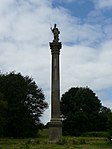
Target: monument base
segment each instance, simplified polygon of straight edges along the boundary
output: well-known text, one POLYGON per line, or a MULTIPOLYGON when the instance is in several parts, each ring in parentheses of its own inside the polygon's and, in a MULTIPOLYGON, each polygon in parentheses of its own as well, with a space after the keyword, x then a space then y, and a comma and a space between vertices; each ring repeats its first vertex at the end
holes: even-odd
POLYGON ((62 122, 58 119, 54 119, 50 121, 49 124, 49 143, 55 143, 59 141, 61 139, 62 135, 62 122))

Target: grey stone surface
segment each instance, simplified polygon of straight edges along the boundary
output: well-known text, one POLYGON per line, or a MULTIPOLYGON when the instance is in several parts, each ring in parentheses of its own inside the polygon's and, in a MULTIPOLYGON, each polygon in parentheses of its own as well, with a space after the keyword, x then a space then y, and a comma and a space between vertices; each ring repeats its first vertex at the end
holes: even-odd
MULTIPOLYGON (((52 64, 51 77, 52 75, 51 82, 51 121, 49 123, 49 141, 50 143, 54 143, 58 141, 59 141, 60 137, 61 139, 62 133, 62 124, 60 118, 60 75, 59 60, 60 50, 62 46, 61 42, 58 42, 59 38, 59 36, 58 36, 60 32, 58 32, 57 37, 54 37, 54 38, 53 42, 50 42, 50 46, 52 58, 52 64), (55 40, 55 38, 57 39, 58 37, 58 40, 55 40)), ((55 28, 57 26, 54 26, 54 30, 55 28)), ((60 31, 57 28, 56 28, 58 31, 60 31)))

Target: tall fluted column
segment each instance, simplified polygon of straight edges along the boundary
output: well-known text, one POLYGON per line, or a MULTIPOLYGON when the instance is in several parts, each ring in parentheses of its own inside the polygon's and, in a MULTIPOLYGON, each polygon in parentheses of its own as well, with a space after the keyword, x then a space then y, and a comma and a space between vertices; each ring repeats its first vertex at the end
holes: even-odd
POLYGON ((49 123, 49 141, 50 143, 54 143, 58 141, 61 138, 62 134, 62 124, 60 118, 60 75, 59 60, 60 50, 62 46, 61 42, 58 42, 59 38, 58 37, 59 32, 60 34, 59 30, 58 30, 55 25, 53 30, 52 28, 52 30, 54 35, 54 39, 53 42, 50 42, 50 46, 52 58, 52 67, 51 74, 52 72, 51 85, 51 121, 49 123), (55 32, 56 29, 58 31, 57 33, 57 37, 56 34, 53 32, 55 32))

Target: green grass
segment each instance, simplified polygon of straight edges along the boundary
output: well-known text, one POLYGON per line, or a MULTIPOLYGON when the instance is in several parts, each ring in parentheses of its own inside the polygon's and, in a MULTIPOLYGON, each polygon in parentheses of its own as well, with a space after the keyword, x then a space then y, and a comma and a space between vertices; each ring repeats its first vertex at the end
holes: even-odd
POLYGON ((0 149, 112 149, 112 144, 111 144, 107 141, 106 137, 72 137, 66 136, 68 137, 62 137, 62 141, 61 139, 57 144, 49 144, 48 141, 48 135, 47 130, 45 130, 40 132, 40 136, 39 138, 31 139, 32 138, 26 139, 10 139, 2 138, 0 140, 0 149))

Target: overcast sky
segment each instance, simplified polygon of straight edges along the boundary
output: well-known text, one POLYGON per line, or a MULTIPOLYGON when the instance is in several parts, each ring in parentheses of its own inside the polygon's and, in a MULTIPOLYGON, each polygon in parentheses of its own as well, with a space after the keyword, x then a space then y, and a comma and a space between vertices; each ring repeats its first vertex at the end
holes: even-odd
MULTIPOLYGON (((51 72, 51 52, 49 48, 49 42, 53 40, 53 36, 50 27, 53 27, 55 22, 60 30, 60 40, 63 45, 60 55, 61 81, 61 94, 65 93, 69 89, 76 86, 83 87, 87 86, 93 90, 100 99, 102 104, 107 107, 112 108, 112 0, 0 0, 0 71, 4 73, 13 71, 20 72, 25 76, 26 75, 33 77, 37 84, 43 91, 45 95, 46 99, 50 106, 50 88, 51 80, 50 76, 51 72)), ((50 118, 50 108, 45 112, 43 119, 42 117, 42 122, 48 122, 50 118)))

